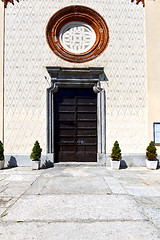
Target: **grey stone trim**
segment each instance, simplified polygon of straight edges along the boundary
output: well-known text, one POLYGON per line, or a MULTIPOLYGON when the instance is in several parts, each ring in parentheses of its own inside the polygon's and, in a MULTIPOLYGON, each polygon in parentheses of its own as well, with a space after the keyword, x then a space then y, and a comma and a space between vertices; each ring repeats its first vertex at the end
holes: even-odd
MULTIPOLYGON (((31 166, 31 162, 30 155, 28 154, 5 154, 5 167, 10 167, 10 168, 19 166, 23 167, 27 166, 31 166)), ((54 155, 52 154, 48 154, 46 155, 42 155, 41 158, 41 168, 52 167, 53 167, 54 161, 54 155)))
POLYGON ((100 92, 101 102, 100 101, 101 109, 101 122, 100 122, 102 126, 102 141, 101 139, 102 143, 102 148, 101 152, 102 154, 106 153, 106 111, 105 96, 105 92, 104 90, 100 92))
MULTIPOLYGON (((14 167, 19 166, 23 167, 28 166, 26 167, 31 166, 31 164, 30 155, 28 154, 25 155, 21 154, 6 154, 5 157, 5 167, 14 167)), ((127 153, 122 155, 122 159, 121 162, 122 168, 129 167, 146 167, 146 161, 145 154, 127 154, 127 153)), ((52 167, 54 164, 54 154, 48 154, 46 155, 42 155, 41 160, 41 168, 52 167)), ((97 162, 98 165, 102 165, 106 164, 107 167, 110 167, 110 159, 109 154, 97 153, 97 162)), ((73 163, 69 162, 71 163, 61 163, 60 164, 65 166, 70 165, 90 165, 94 166, 96 163, 73 163)), ((159 163, 159 168, 160 166, 160 161, 159 163)), ((54 165, 59 165, 59 163, 57 164, 54 165)))
MULTIPOLYGON (((98 133, 98 153, 100 157, 100 154, 105 154, 106 150, 106 121, 105 106, 106 108, 105 99, 105 91, 103 90, 99 92, 97 96, 97 113, 98 121, 97 120, 98 127, 97 125, 98 133)), ((98 156, 98 161, 101 159, 98 156)))
MULTIPOLYGON (((105 92, 100 85, 100 81, 106 81, 107 79, 104 73, 103 68, 72 68, 50 67, 46 67, 49 74, 51 78, 51 87, 47 91, 47 153, 54 153, 54 93, 58 91, 58 88, 93 88, 93 90, 97 95, 97 119, 98 119, 97 123, 98 139, 97 138, 98 143, 98 147, 97 154, 105 154, 106 144, 106 130, 105 97, 105 92)), ((101 161, 99 157, 97 157, 97 161, 101 161)))
MULTIPOLYGON (((145 167, 146 165, 146 159, 145 154, 129 154, 125 153, 127 154, 122 154, 121 166, 122 165, 124 167, 145 167)), ((110 154, 106 154, 106 166, 110 166, 110 154)))
POLYGON ((106 163, 106 154, 104 153, 97 153, 97 162, 100 164, 105 165, 106 163))

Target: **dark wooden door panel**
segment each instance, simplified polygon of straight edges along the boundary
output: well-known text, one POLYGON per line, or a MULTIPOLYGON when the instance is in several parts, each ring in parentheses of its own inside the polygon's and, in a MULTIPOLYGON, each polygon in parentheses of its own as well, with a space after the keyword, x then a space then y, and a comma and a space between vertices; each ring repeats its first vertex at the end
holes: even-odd
POLYGON ((76 161, 81 162, 89 161, 92 162, 97 161, 97 98, 96 94, 94 94, 92 89, 60 89, 58 93, 55 94, 55 152, 55 156, 56 162, 76 161))

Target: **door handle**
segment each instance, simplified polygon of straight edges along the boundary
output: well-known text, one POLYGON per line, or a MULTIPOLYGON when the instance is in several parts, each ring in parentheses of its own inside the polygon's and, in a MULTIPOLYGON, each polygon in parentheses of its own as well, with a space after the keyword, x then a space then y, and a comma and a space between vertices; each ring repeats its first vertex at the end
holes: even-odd
POLYGON ((85 142, 83 140, 79 140, 78 139, 77 144, 83 144, 85 142))
POLYGON ((62 141, 59 143, 66 144, 74 144, 76 142, 72 141, 62 141))

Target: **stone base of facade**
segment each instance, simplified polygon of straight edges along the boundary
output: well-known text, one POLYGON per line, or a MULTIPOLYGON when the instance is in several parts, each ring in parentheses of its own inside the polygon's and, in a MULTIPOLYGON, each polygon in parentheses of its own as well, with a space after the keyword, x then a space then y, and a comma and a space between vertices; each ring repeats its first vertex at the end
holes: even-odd
MULTIPOLYGON (((145 154, 123 154, 122 157, 120 168, 135 167, 145 167, 146 165, 146 159, 145 154)), ((108 153, 106 156, 106 166, 110 166, 110 158, 108 153)))
MULTIPOLYGON (((5 167, 10 167, 10 168, 19 166, 22 167, 31 166, 31 162, 30 155, 28 154, 16 154, 18 155, 12 154, 6 154, 5 157, 5 167)), ((42 155, 41 159, 41 163, 40 168, 46 168, 53 167, 54 161, 54 154, 48 154, 46 155, 42 155)))
POLYGON ((97 162, 100 164, 105 164, 106 162, 106 154, 104 153, 97 153, 97 162))
MULTIPOLYGON (((135 167, 145 167, 146 165, 146 159, 144 154, 123 154, 122 161, 121 159, 121 164, 120 168, 135 167)), ((23 167, 27 166, 31 166, 31 164, 30 155, 17 154, 17 155, 12 154, 8 154, 6 155, 5 156, 5 167, 15 167, 19 166, 23 167)), ((74 163, 70 162, 66 163, 58 163, 54 165, 57 165, 82 165, 106 165, 108 168, 110 165, 110 159, 109 154, 97 154, 97 163, 78 163, 80 162, 74 163)), ((42 155, 41 160, 41 168, 46 168, 53 167, 54 163, 54 154, 49 154, 45 155, 42 155)))

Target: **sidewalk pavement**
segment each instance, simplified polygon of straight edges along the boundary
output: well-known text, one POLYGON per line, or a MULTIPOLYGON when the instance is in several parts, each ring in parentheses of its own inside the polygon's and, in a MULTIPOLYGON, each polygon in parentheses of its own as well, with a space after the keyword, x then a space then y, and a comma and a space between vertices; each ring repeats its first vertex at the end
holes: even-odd
POLYGON ((111 240, 121 240, 152 240, 160 239, 160 170, 148 170, 145 168, 129 168, 116 171, 100 166, 65 166, 61 165, 50 169, 33 171, 28 167, 20 167, 9 169, 0 170, 0 239, 6 240, 45 240, 111 240))

